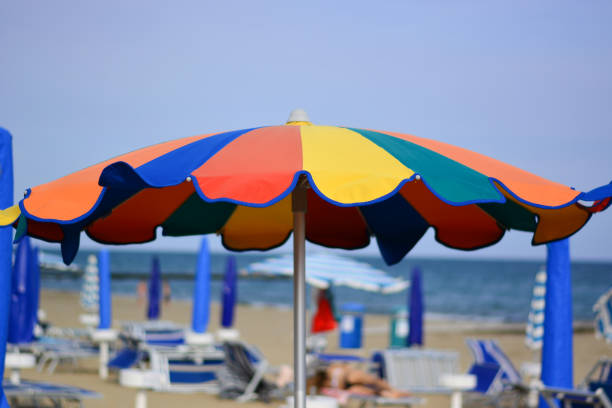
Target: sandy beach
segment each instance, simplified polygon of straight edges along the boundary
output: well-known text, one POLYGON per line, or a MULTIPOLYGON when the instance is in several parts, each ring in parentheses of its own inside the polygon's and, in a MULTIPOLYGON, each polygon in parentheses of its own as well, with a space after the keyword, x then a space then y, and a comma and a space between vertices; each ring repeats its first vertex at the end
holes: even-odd
MULTIPOLYGON (((460 355, 460 368, 465 371, 472 360, 464 341, 467 337, 496 338, 517 367, 523 362, 533 360, 533 353, 524 346, 524 335, 521 327, 478 324, 471 322, 426 321, 425 339, 427 348, 459 351, 460 355)), ((292 364, 292 311, 288 309, 238 305, 235 323, 243 340, 258 346, 272 365, 292 364)), ((119 386, 114 374, 106 382, 97 377, 97 359, 83 361, 76 369, 69 365, 61 366, 52 374, 28 370, 23 371, 23 378, 50 381, 78 386, 97 391, 104 395, 103 399, 85 401, 85 407, 133 407, 136 391, 119 386)), ((166 408, 172 406, 184 408, 199 407, 230 408, 234 406, 280 406, 275 402, 270 404, 254 403, 240 404, 203 394, 184 394, 148 392, 148 403, 150 408, 166 408)), ((78 316, 81 312, 78 302, 78 293, 43 291, 41 295, 41 305, 53 325, 61 327, 78 327, 78 316)), ((592 330, 579 330, 574 335, 574 379, 578 384, 599 357, 612 354, 610 347, 603 342, 595 339, 592 330)), ((364 348, 358 352, 367 357, 372 350, 387 347, 388 341, 389 317, 377 315, 367 315, 364 320, 364 348)), ((142 320, 144 316, 144 305, 138 303, 136 298, 113 296, 113 320, 115 327, 125 320, 142 320)), ((173 301, 162 309, 162 319, 188 325, 191 314, 191 302, 173 301)), ((445 407, 450 404, 447 396, 426 396, 427 400, 423 407, 445 407)), ((211 308, 211 321, 210 330, 214 332, 218 328, 219 307, 214 303, 211 308)), ((331 334, 328 339, 330 352, 339 351, 337 334, 331 334)))

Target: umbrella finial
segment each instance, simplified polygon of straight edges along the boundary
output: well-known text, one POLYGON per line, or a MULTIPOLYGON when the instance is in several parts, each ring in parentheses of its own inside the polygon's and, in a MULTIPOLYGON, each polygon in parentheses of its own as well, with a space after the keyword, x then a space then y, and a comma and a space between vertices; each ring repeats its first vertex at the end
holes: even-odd
POLYGON ((292 111, 288 119, 287 124, 310 124, 310 121, 308 116, 304 109, 299 108, 292 111))

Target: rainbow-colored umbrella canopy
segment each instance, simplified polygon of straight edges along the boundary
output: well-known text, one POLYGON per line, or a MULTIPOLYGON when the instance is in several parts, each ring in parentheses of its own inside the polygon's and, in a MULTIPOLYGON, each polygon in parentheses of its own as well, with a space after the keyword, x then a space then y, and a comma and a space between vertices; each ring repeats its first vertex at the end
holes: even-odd
POLYGON ((581 228, 593 213, 609 206, 612 187, 608 186, 584 193, 473 152, 443 143, 400 133, 328 126, 315 126, 308 122, 289 122, 283 126, 271 126, 189 137, 155 145, 120 156, 28 190, 20 205, 0 213, 0 225, 16 224, 19 236, 25 234, 48 241, 61 242, 65 262, 71 262, 78 248, 80 230, 84 230, 94 241, 116 244, 139 243, 154 240, 156 228, 161 225, 163 235, 176 236, 215 233, 220 234, 226 247, 233 250, 269 249, 280 245, 288 239, 293 227, 290 195, 300 176, 308 179, 308 208, 306 216, 306 239, 322 246, 351 249, 365 247, 374 235, 387 264, 396 263, 404 257, 431 226, 436 230, 436 240, 449 247, 470 250, 494 244, 510 229, 534 232, 532 244, 540 244, 567 237, 581 228), (582 205, 578 200, 593 201, 593 207, 582 205))

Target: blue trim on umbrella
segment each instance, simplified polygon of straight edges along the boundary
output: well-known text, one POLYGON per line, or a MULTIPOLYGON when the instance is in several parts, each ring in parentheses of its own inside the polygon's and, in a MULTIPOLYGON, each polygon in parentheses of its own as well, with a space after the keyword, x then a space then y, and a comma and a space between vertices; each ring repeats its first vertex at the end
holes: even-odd
POLYGON ((564 208, 573 204, 580 200, 583 193, 578 194, 575 198, 566 203, 556 206, 549 206, 533 203, 521 198, 518 196, 502 182, 496 178, 490 178, 491 180, 496 182, 500 184, 506 192, 518 201, 524 204, 534 207, 544 209, 557 209, 564 208))

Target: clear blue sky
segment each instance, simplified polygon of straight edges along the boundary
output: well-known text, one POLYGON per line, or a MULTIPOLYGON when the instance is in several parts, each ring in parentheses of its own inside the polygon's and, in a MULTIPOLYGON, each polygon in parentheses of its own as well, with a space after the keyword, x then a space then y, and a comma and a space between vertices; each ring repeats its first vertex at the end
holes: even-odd
MULTIPOLYGON (((109 0, 98 2, 24 0, 0 3, 0 124, 14 134, 16 199, 26 187, 43 183, 123 152, 170 139, 219 130, 283 123, 293 108, 304 107, 314 123, 392 130, 433 138, 481 152, 559 182, 586 190, 612 181, 612 4, 608 1, 383 1, 318 1, 296 5, 289 2, 243 1, 137 1, 109 0)), ((418 255, 497 257, 544 257, 544 248, 531 248, 529 234, 510 232, 499 245, 469 254, 442 248, 429 233, 413 252, 418 255)), ((598 215, 571 241, 574 258, 612 260, 612 211, 598 215)), ((155 247, 196 249, 198 240, 167 239, 154 243, 155 247)))

